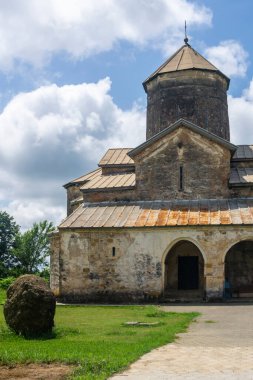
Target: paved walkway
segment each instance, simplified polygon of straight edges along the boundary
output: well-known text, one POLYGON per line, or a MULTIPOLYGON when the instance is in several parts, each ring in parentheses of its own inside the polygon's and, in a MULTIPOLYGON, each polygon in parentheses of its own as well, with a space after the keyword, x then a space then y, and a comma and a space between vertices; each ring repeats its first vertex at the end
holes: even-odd
POLYGON ((175 342, 154 350, 145 355, 132 365, 128 370, 121 374, 114 376, 113 380, 217 380, 253 380, 253 305, 246 304, 244 305, 232 304, 234 305, 218 305, 182 306, 180 305, 163 307, 165 310, 182 312, 193 311, 198 311, 203 314, 194 322, 190 325, 189 332, 179 335, 179 339, 175 342))

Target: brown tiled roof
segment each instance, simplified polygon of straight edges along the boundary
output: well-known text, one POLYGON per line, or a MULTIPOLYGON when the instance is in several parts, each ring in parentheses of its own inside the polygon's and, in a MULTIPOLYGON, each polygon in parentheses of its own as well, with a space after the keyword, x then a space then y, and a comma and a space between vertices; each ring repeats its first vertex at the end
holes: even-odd
POLYGON ((99 175, 97 176, 93 179, 84 184, 81 188, 81 190, 94 190, 94 191, 99 189, 103 190, 104 189, 123 188, 121 189, 131 188, 135 186, 135 173, 122 173, 124 174, 99 175))
POLYGON ((134 161, 126 154, 132 149, 130 148, 117 148, 115 149, 109 149, 105 154, 100 161, 98 165, 101 166, 114 166, 129 165, 134 166, 134 161))
POLYGON ((239 160, 237 161, 244 160, 253 160, 253 145, 239 145, 232 158, 234 160, 239 160))
POLYGON ((232 168, 231 170, 229 183, 231 184, 229 185, 248 185, 253 183, 253 168, 232 168))
POLYGON ((150 80, 160 74, 179 71, 183 70, 194 69, 206 70, 218 72, 224 76, 229 83, 229 79, 223 74, 212 64, 195 50, 191 46, 187 44, 184 45, 173 55, 153 73, 143 82, 144 86, 150 80))
POLYGON ((63 221, 59 228, 101 228, 112 227, 116 228, 131 227, 135 228, 142 227, 158 227, 219 225, 253 225, 253 198, 245 199, 210 200, 192 201, 163 201, 124 202, 117 202, 90 204, 81 205, 76 211, 63 221))
POLYGON ((103 169, 99 168, 95 170, 77 178, 72 180, 63 186, 66 187, 67 187, 73 184, 81 184, 91 180, 94 180, 96 177, 101 175, 103 169))

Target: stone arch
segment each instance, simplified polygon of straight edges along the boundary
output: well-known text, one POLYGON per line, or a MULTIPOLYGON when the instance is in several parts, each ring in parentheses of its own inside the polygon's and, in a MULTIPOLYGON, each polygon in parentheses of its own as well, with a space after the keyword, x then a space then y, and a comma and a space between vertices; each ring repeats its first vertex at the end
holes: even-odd
POLYGON ((253 239, 244 239, 232 245, 227 251, 224 260, 224 275, 225 279, 224 290, 224 296, 228 298, 233 297, 245 298, 246 297, 253 297, 253 239))
POLYGON ((253 244, 253 236, 251 237, 246 236, 239 239, 240 240, 235 240, 234 242, 229 244, 224 250, 222 257, 223 263, 225 263, 225 259, 228 252, 232 247, 239 243, 246 241, 252 241, 253 244))
POLYGON ((205 259, 201 249, 199 248, 197 244, 189 239, 180 238, 172 242, 166 251, 163 258, 163 265, 164 271, 163 275, 164 291, 164 296, 171 298, 203 298, 205 282, 204 277, 204 267, 205 259))

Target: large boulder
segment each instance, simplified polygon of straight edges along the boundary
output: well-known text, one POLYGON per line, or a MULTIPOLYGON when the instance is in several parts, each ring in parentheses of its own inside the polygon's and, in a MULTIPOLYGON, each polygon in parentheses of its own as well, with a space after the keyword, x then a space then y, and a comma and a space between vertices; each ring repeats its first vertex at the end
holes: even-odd
POLYGON ((51 332, 54 325, 54 318, 56 302, 55 297, 45 280, 35 275, 22 275, 7 289, 7 300, 4 306, 4 314, 7 325, 18 334, 26 336, 39 336, 45 333, 51 332))

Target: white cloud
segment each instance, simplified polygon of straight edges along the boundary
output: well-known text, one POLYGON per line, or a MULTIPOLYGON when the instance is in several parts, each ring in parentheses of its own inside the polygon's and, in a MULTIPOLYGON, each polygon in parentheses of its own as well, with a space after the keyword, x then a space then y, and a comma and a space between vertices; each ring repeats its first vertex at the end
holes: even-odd
POLYGON ((241 97, 237 97, 229 96, 228 99, 229 108, 229 112, 231 131, 231 142, 238 144, 253 144, 253 80, 252 78, 248 89, 244 90, 241 97))
POLYGON ((59 217, 62 216, 65 203, 63 191, 61 185, 95 167, 98 161, 103 153, 110 147, 117 147, 122 146, 133 147, 145 140, 145 111, 134 105, 130 110, 124 111, 115 104, 109 93, 111 86, 110 78, 106 78, 96 83, 69 85, 59 87, 54 84, 42 87, 29 93, 21 93, 13 98, 7 105, 0 116, 0 174, 1 178, 0 201, 10 201, 7 210, 14 215, 22 226, 39 219, 47 218, 59 221, 59 217))
POLYGON ((51 205, 44 201, 44 204, 40 199, 40 202, 26 201, 27 202, 17 201, 11 201, 8 206, 3 209, 8 212, 12 216, 13 216, 17 224, 21 226, 22 230, 26 230, 31 227, 34 222, 38 222, 44 220, 53 221, 56 225, 62 220, 66 217, 66 213, 65 209, 61 206, 57 206, 51 205))
POLYGON ((217 46, 206 48, 204 52, 204 56, 222 72, 229 77, 236 76, 241 77, 245 77, 248 65, 247 58, 248 60, 248 53, 244 49, 242 45, 238 42, 233 40, 226 40, 228 41, 223 41, 217 46))
POLYGON ((159 46, 162 48, 175 40, 182 39, 184 20, 189 20, 190 25, 210 25, 212 17, 211 10, 195 1, 185 0, 138 0, 101 0, 97 2, 86 0, 10 0, 1 2, 0 17, 0 68, 7 70, 12 68, 16 62, 24 62, 39 66, 45 64, 53 54, 65 51, 73 57, 79 59, 101 52, 110 50, 119 41, 124 40, 139 45, 159 46))

